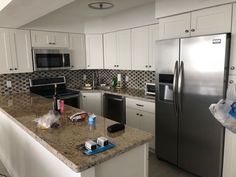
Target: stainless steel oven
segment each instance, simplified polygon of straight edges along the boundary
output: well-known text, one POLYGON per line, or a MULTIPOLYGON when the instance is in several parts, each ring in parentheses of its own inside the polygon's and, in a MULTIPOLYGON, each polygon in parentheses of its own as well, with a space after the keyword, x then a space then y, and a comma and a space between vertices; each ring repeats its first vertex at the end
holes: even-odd
POLYGON ((70 57, 70 51, 67 49, 46 49, 34 48, 33 51, 33 57, 34 71, 54 70, 69 69, 71 68, 70 57))

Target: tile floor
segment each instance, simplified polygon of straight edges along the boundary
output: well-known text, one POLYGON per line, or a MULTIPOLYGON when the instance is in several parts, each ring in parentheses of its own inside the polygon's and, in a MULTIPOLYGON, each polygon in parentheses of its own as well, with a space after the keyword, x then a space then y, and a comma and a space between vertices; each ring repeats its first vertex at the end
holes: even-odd
POLYGON ((165 162, 161 161, 156 158, 155 154, 151 153, 150 152, 149 159, 149 177, 197 177, 195 176, 190 174, 176 167, 165 162))
MULTIPOLYGON (((156 160, 155 154, 151 153, 150 152, 149 161, 149 177, 196 177, 196 176, 189 174, 165 162, 161 161, 157 159, 156 160)), ((8 173, 3 165, 0 160, 0 177, 10 177, 8 173)))

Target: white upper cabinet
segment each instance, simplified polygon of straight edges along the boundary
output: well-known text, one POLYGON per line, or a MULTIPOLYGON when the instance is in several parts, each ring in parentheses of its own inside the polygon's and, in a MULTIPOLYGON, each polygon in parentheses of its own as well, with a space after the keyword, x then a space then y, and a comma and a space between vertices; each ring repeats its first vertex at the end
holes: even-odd
POLYGON ((149 25, 151 26, 146 26, 132 29, 132 69, 135 70, 155 70, 155 65, 154 67, 155 61, 155 51, 156 53, 155 47, 155 43, 157 39, 158 41, 158 25, 149 25))
POLYGON ((156 0, 156 13, 155 17, 158 18, 160 18, 178 14, 184 13, 188 12, 205 8, 207 8, 220 5, 225 4, 232 2, 235 2, 235 0, 156 0))
POLYGON ((122 30, 122 31, 104 34, 104 61, 105 69, 113 69, 130 70, 131 68, 131 30, 122 30))
POLYGON ((167 39, 184 37, 202 35, 213 34, 218 33, 231 32, 231 22, 232 4, 227 4, 229 5, 225 5, 206 9, 192 12, 193 13, 188 13, 169 17, 163 18, 159 20, 159 39, 167 39))
POLYGON ((32 58, 31 47, 30 36, 30 32, 25 30, 10 30, 10 36, 12 40, 10 41, 11 45, 10 43, 12 54, 12 62, 15 72, 20 73, 29 72, 33 72, 32 58))
POLYGON ((159 38, 161 39, 165 39, 183 37, 189 37, 190 35, 190 23, 191 17, 190 13, 186 13, 188 14, 183 14, 170 17, 160 19, 159 22, 159 38))
POLYGON ((86 57, 87 69, 103 69, 103 38, 101 34, 88 34, 90 35, 86 35, 86 57))
POLYGON ((0 72, 1 74, 8 73, 16 73, 33 72, 32 61, 31 45, 30 40, 30 35, 29 31, 23 30, 4 29, 0 29, 0 61, 1 63, 0 68, 0 72))
POLYGON ((191 17, 191 36, 200 35, 229 32, 231 32, 231 25, 232 5, 230 4, 228 5, 227 5, 211 8, 206 9, 192 12, 191 17))
POLYGON ((108 34, 104 34, 104 68, 107 69, 116 69, 117 63, 117 48, 116 33, 106 33, 108 34))
POLYGON ((69 46, 69 37, 68 33, 51 32, 39 31, 31 31, 32 47, 50 47, 55 48, 53 47, 62 48, 68 48, 69 46))
POLYGON ((231 41, 231 48, 230 61, 229 74, 236 74, 236 4, 234 4, 233 7, 233 13, 232 26, 231 41))
POLYGON ((86 69, 86 60, 85 43, 85 35, 83 34, 69 34, 70 43, 71 61, 72 70, 85 69, 86 69))

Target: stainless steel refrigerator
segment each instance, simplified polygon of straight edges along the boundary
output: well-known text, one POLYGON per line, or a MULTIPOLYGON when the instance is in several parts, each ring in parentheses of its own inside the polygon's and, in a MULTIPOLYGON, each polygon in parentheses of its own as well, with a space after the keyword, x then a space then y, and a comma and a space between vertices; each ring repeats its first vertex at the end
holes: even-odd
POLYGON ((215 103, 225 96, 228 70, 230 38, 230 34, 213 35, 158 41, 157 46, 156 80, 157 84, 156 97, 156 151, 157 157, 176 165, 179 167, 192 173, 204 177, 221 177, 222 173, 224 138, 224 128, 214 119, 209 110, 210 104, 215 103))

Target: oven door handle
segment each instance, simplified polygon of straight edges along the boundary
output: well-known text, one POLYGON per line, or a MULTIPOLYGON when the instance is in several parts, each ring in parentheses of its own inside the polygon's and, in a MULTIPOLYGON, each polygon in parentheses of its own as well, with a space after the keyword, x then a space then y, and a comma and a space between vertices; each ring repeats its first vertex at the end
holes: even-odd
POLYGON ((79 95, 74 95, 72 96, 60 96, 60 99, 66 99, 75 98, 79 98, 79 95))

